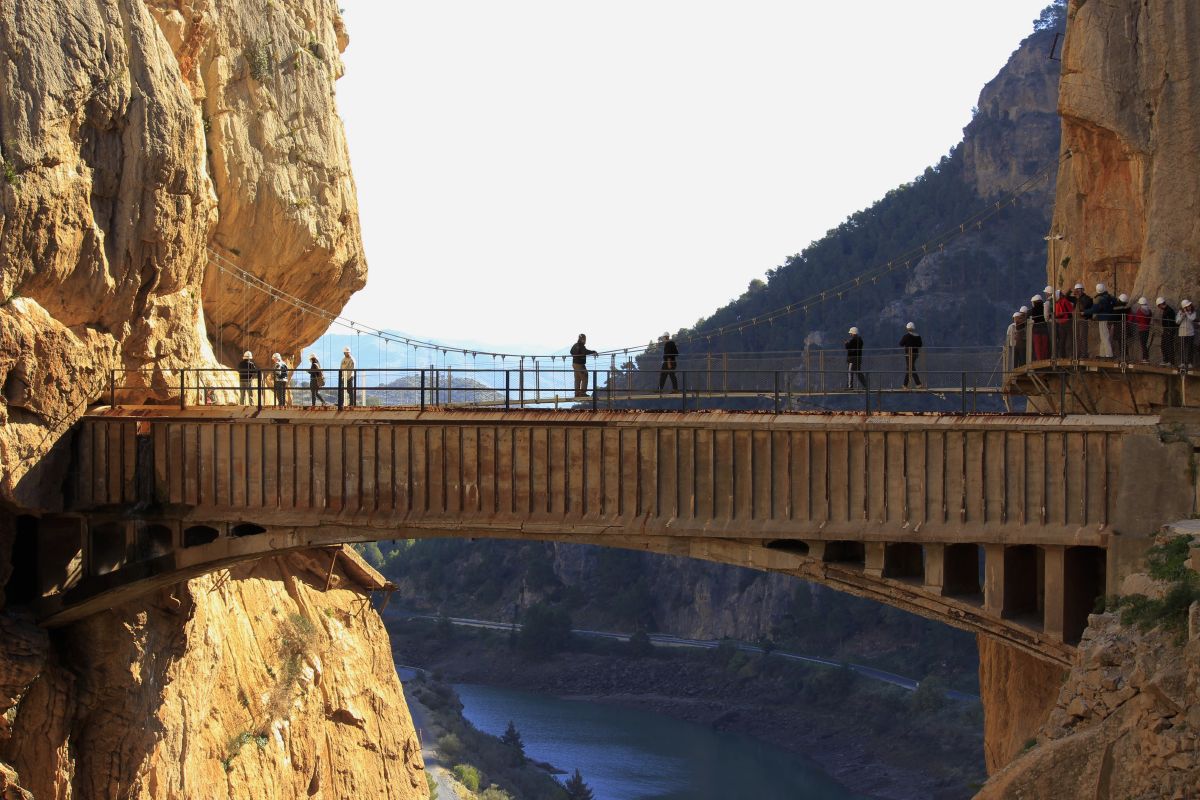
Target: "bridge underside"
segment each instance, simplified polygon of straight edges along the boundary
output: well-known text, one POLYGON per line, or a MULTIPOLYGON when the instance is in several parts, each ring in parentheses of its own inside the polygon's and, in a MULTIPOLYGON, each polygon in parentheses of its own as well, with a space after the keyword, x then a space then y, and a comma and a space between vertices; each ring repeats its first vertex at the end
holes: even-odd
POLYGON ((788 573, 994 637, 1044 659, 1065 664, 1097 598, 1119 577, 1126 554, 1139 551, 1159 525, 1191 513, 1190 440, 1164 436, 1157 418, 698 413, 389 411, 279 411, 229 418, 230 411, 142 409, 92 416, 77 431, 75 475, 68 512, 32 521, 28 599, 41 603, 44 625, 61 624, 204 572, 281 551, 347 542, 438 536, 538 539, 632 548, 788 573))

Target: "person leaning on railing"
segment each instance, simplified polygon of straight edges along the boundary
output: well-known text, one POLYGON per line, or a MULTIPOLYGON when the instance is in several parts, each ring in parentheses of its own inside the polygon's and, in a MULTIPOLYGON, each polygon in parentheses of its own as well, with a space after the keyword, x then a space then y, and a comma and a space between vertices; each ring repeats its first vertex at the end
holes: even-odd
POLYGON ((1156 300, 1156 306, 1159 311, 1158 322, 1160 329, 1160 342, 1161 358, 1160 365, 1165 366, 1175 366, 1176 348, 1176 343, 1178 331, 1177 314, 1176 310, 1167 303, 1164 297, 1159 296, 1156 300))
POLYGON ((1055 323, 1055 355, 1060 358, 1070 357, 1071 353, 1070 335, 1074 313, 1075 304, 1070 295, 1059 290, 1054 292, 1055 301, 1053 308, 1053 315, 1055 323))
POLYGON ((1122 363, 1127 362, 1129 354, 1131 335, 1129 320, 1129 316, 1132 310, 1129 304, 1128 294, 1120 293, 1112 310, 1115 320, 1112 324, 1112 331, 1116 337, 1114 352, 1122 363))
POLYGON ((1090 310, 1093 303, 1092 297, 1086 294, 1082 283, 1076 283, 1073 289, 1073 313, 1075 358, 1088 358, 1089 347, 1087 327, 1084 323, 1085 314, 1090 310))

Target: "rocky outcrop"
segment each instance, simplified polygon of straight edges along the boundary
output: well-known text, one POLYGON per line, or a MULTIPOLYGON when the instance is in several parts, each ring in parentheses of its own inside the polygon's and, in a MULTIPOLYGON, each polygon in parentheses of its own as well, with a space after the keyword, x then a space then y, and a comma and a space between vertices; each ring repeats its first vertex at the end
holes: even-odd
POLYGON ((328 320, 245 285, 218 269, 210 250, 307 303, 336 313, 366 277, 346 143, 334 103, 334 81, 343 73, 339 54, 348 41, 333 0, 256 4, 232 0, 84 0, 67 4, 15 0, 0 9, 0 308, 0 501, 38 508, 54 507, 53 481, 23 480, 90 403, 100 399, 114 370, 122 370, 123 383, 142 388, 120 399, 169 399, 183 367, 214 367, 248 347, 264 358, 273 350, 291 353, 323 332, 328 320))
POLYGON ((980 635, 977 639, 979 655, 980 694, 984 713, 984 754, 986 768, 990 774, 1009 763, 1021 752, 1049 715, 1065 676, 1062 668, 1034 658, 1002 643, 980 635))
POLYGON ((991 778, 976 800, 1064 797, 1128 798, 1192 798, 1200 780, 1200 637, 1195 636, 1181 647, 1172 634, 1161 631, 1146 633, 1121 625, 1114 614, 1092 616, 1074 666, 1043 727, 1025 753, 991 778))
POLYGON ((54 634, 52 661, 25 693, 9 739, 0 750, 37 798, 125 798, 364 797, 406 799, 427 797, 420 750, 395 671, 388 637, 370 603, 369 590, 382 585, 382 579, 345 550, 330 573, 331 551, 312 551, 263 560, 200 578, 161 593, 149 604, 141 602, 100 614, 54 634))
POLYGON ((1147 3, 1140 0, 1071 0, 1059 100, 1063 145, 1074 154, 1059 171, 1052 231, 1064 237, 1058 252, 1049 255, 1048 276, 1057 283, 1082 278, 1089 285, 1101 280, 1135 296, 1165 294, 1176 306, 1179 298, 1198 293, 1200 282, 1195 266, 1200 259, 1200 229, 1195 224, 1200 193, 1200 128, 1195 119, 1200 102, 1200 77, 1195 68, 1200 48, 1194 34, 1200 24, 1200 6, 1194 3, 1147 3), (1063 256, 1072 259, 1066 271, 1059 268, 1063 256))

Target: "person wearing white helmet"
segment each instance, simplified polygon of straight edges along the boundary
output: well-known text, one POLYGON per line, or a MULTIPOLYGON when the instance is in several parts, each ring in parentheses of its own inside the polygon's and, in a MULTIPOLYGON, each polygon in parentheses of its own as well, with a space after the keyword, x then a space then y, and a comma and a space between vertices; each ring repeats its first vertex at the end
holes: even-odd
POLYGON ((1108 292, 1105 283, 1097 283, 1096 288, 1096 294, 1092 301, 1092 306, 1084 311, 1084 317, 1094 320, 1099 334, 1099 358, 1113 358, 1113 353, 1111 335, 1111 324, 1116 317, 1113 311, 1116 305, 1116 300, 1108 292))
POLYGON ((252 402, 254 381, 260 374, 259 368, 253 360, 252 351, 246 350, 237 367, 239 379, 239 404, 248 405, 252 402))
POLYGON ((666 332, 659 338, 662 345, 662 362, 660 371, 659 388, 660 395, 664 390, 668 376, 672 384, 672 393, 678 392, 678 385, 676 373, 677 359, 679 352, 677 345, 671 337, 670 332, 666 332))
POLYGON ((354 407, 357 403, 357 377, 356 362, 352 355, 350 347, 346 347, 343 351, 343 357, 339 365, 338 378, 338 400, 337 404, 339 409, 343 407, 347 398, 349 406, 354 407))
POLYGON ((324 371, 316 354, 310 352, 309 359, 309 365, 307 369, 309 375, 310 405, 314 407, 318 405, 327 405, 328 403, 322 395, 320 391, 325 385, 325 378, 324 371))
POLYGON ((847 361, 847 374, 846 389, 852 389, 856 378, 864 389, 868 388, 867 381, 861 370, 863 354, 864 342, 856 326, 851 326, 848 331, 849 337, 844 343, 847 361))
POLYGON ((1148 363, 1149 357, 1149 344, 1152 313, 1147 297, 1142 296, 1132 308, 1129 319, 1131 331, 1135 334, 1140 347, 1140 363, 1148 363))
POLYGON ((1177 313, 1175 309, 1169 305, 1164 297, 1160 296, 1156 300, 1156 306, 1158 310, 1158 324, 1161 332, 1160 341, 1161 360, 1159 365, 1166 366, 1173 366, 1176 362, 1176 343, 1178 330, 1177 313))
POLYGON ((1113 307, 1113 315, 1115 319, 1111 326, 1116 338, 1114 346, 1114 353, 1119 359, 1121 363, 1127 363, 1133 338, 1130 317, 1132 309, 1129 303, 1129 296, 1125 293, 1119 294, 1113 307))
POLYGON ((288 403, 288 390, 290 375, 290 365, 286 363, 278 352, 272 354, 271 374, 275 405, 279 407, 286 407, 288 403))
POLYGON ((1059 358, 1069 357, 1071 353, 1071 329, 1074 312, 1074 300, 1069 293, 1061 291, 1055 291, 1055 299, 1052 307, 1054 323, 1054 354, 1059 358))
POLYGON ((1085 293, 1083 283, 1078 282, 1073 286, 1074 314, 1072 322, 1074 329, 1074 358, 1086 358, 1089 352, 1088 326, 1084 317, 1093 304, 1093 298, 1085 293))
POLYGON ((1190 369, 1195 354, 1194 349, 1194 338, 1196 330, 1196 311, 1190 300, 1184 299, 1176 316, 1176 321, 1178 325, 1178 338, 1180 345, 1180 367, 1185 371, 1190 369))
POLYGON ((1032 333, 1032 350, 1031 355, 1033 360, 1043 360, 1048 358, 1049 339, 1046 324, 1046 311, 1044 299, 1040 293, 1031 297, 1030 304, 1029 321, 1032 333))
POLYGON ((1026 362, 1025 353, 1025 315, 1019 310, 1012 314, 1012 321, 1006 330, 1005 345, 1010 354, 1007 361, 1014 368, 1022 367, 1026 362))
POLYGON ((903 384, 904 389, 911 388, 910 383, 918 389, 924 388, 917 370, 917 363, 923 342, 921 337, 916 331, 914 322, 908 322, 905 327, 905 333, 898 344, 905 349, 906 373, 903 384))

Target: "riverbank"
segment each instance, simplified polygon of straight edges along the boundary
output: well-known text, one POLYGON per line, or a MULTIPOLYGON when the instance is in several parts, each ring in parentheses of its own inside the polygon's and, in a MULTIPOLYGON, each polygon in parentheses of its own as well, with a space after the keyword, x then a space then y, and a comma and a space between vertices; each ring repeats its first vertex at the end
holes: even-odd
POLYGON ((855 791, 890 800, 954 800, 970 797, 983 778, 981 712, 977 703, 947 701, 938 692, 915 693, 863 680, 848 670, 801 664, 724 648, 703 652, 670 651, 658 648, 638 657, 624 644, 575 641, 571 649, 541 662, 522 659, 508 644, 508 635, 481 631, 446 630, 433 623, 388 619, 397 659, 429 669, 447 681, 507 687, 647 709, 720 730, 746 734, 807 757, 855 791))

